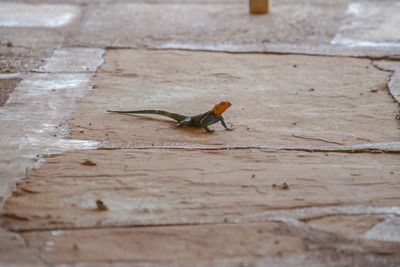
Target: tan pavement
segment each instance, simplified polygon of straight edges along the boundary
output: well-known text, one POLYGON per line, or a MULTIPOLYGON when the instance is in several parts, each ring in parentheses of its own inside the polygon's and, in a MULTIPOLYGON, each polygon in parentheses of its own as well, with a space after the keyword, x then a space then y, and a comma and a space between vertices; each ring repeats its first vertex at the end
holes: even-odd
POLYGON ((269 15, 249 15, 247 1, 134 1, 82 1, 66 2, 60 1, 4 2, 0 7, 0 103, 5 103, 0 109, 0 187, 1 207, 0 266, 155 266, 159 265, 192 266, 395 266, 400 264, 400 122, 399 118, 400 84, 400 37, 397 30, 399 5, 394 1, 281 1, 274 1, 269 15), (229 100, 233 105, 224 113, 226 122, 234 131, 225 131, 221 124, 212 125, 213 133, 191 128, 174 128, 174 121, 161 116, 109 114, 106 110, 160 109, 190 115, 206 111, 221 100, 229 100))

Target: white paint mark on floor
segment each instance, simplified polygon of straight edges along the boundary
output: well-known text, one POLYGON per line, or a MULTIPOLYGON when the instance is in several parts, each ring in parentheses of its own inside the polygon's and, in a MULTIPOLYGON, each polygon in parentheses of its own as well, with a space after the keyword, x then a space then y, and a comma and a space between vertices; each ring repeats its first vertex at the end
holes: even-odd
POLYGON ((316 45, 279 43, 275 44, 271 43, 238 45, 228 44, 203 44, 187 43, 167 42, 159 45, 148 46, 152 49, 180 49, 197 51, 195 50, 226 52, 243 52, 247 53, 252 52, 270 52, 287 54, 288 53, 316 55, 333 55, 340 56, 363 57, 368 56, 379 57, 390 56, 400 54, 400 45, 390 46, 386 45, 366 46, 346 46, 339 44, 334 45, 332 44, 320 44, 316 45))
POLYGON ((61 72, 94 72, 97 68, 97 67, 103 63, 103 58, 104 50, 95 48, 63 48, 55 51, 51 58, 49 59, 45 65, 41 67, 38 71, 43 72, 54 72, 52 73, 61 72))
MULTIPOLYGON (((82 70, 82 60, 71 60, 66 64, 62 53, 58 53, 48 61, 52 64, 48 66, 48 71, 52 72, 51 66, 60 71, 76 71, 76 73, 40 73, 21 75, 23 79, 11 95, 6 103, 0 110, 0 197, 1 206, 14 188, 16 182, 24 177, 26 169, 30 167, 38 167, 43 161, 39 155, 58 153, 74 149, 94 149, 100 146, 100 142, 94 141, 63 139, 68 132, 68 126, 64 123, 77 104, 92 88, 91 81, 92 73, 77 73, 82 70)), ((85 68, 94 72, 103 61, 102 56, 104 51, 98 48, 93 51, 77 50, 81 54, 86 52, 95 58, 85 63, 85 68)), ((78 56, 74 50, 74 56, 78 56)))
POLYGON ((76 101, 84 97, 90 89, 90 74, 34 74, 26 77, 17 87, 6 103, 3 108, 0 108, 0 142, 1 146, 0 159, 0 197, 4 197, 8 195, 17 180, 23 178, 26 168, 34 166, 39 159, 36 155, 59 152, 66 150, 64 146, 58 147, 59 137, 63 127, 62 122, 69 114, 74 106, 76 101), (41 139, 41 143, 36 141, 41 139))
POLYGON ((399 28, 400 22, 400 6, 394 2, 377 2, 373 3, 350 3, 346 13, 347 18, 344 20, 344 24, 340 27, 336 35, 331 42, 332 45, 341 45, 353 47, 359 46, 364 47, 400 47, 400 32, 399 28))
POLYGON ((400 62, 394 61, 389 61, 383 60, 381 61, 375 61, 374 64, 377 67, 385 70, 389 70, 394 72, 390 79, 390 81, 388 85, 390 92, 395 100, 399 103, 400 103, 400 62))
POLYGON ((51 28, 64 26, 72 22, 72 21, 80 16, 81 12, 80 7, 73 5, 61 5, 39 4, 39 5, 19 3, 0 3, 0 26, 5 27, 51 27, 51 28))
POLYGON ((400 217, 392 215, 384 221, 376 225, 371 229, 362 235, 361 237, 367 239, 372 239, 386 241, 396 242, 400 242, 400 217))

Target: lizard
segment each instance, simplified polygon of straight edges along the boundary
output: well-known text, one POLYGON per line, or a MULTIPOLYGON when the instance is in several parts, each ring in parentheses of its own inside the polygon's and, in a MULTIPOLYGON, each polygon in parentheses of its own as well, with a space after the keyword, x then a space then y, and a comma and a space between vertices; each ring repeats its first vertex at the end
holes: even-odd
POLYGON ((229 101, 222 101, 214 106, 214 108, 206 112, 193 116, 188 116, 170 112, 162 110, 141 110, 125 111, 107 110, 107 112, 123 113, 138 114, 152 114, 165 116, 173 119, 178 122, 174 127, 185 127, 183 126, 202 128, 208 132, 212 132, 215 130, 211 130, 207 127, 218 122, 222 124, 226 130, 231 130, 226 124, 222 113, 232 105, 229 101))

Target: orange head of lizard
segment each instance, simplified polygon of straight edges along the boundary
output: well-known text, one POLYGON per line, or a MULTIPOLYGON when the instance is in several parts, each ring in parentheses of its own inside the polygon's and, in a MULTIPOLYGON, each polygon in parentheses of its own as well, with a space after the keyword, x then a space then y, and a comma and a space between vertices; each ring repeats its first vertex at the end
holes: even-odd
POLYGON ((215 105, 213 109, 210 111, 214 112, 214 113, 217 117, 221 115, 223 112, 231 106, 231 103, 228 101, 224 101, 220 102, 221 103, 215 105))

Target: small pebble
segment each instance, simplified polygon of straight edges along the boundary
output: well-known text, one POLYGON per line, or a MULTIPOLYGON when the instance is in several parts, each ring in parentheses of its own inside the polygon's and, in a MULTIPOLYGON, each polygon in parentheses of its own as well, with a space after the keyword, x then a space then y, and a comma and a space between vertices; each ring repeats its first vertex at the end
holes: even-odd
POLYGON ((98 165, 94 162, 89 160, 85 160, 85 161, 81 163, 81 165, 88 166, 94 166, 98 165))
POLYGON ((290 188, 289 187, 287 183, 285 181, 282 185, 282 189, 286 190, 290 188))
POLYGON ((96 200, 96 203, 98 210, 107 211, 108 209, 108 207, 100 200, 96 200))

